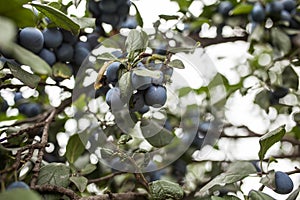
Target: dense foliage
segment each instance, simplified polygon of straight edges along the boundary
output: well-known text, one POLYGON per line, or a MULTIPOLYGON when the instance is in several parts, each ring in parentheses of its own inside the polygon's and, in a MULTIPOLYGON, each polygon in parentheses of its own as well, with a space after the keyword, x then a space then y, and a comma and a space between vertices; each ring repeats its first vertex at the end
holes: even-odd
MULTIPOLYGON (((28 0, 0 0, 0 174, 1 188, 0 199, 136 199, 204 199, 219 200, 234 199, 265 200, 278 199, 295 200, 299 198, 300 94, 299 85, 300 5, 296 0, 200 1, 171 0, 169 4, 178 7, 178 11, 172 15, 161 13, 151 27, 143 27, 145 19, 138 10, 143 1, 115 0, 32 1, 28 0), (236 61, 231 60, 234 66, 235 79, 230 78, 224 71, 225 66, 215 66, 206 53, 211 48, 216 48, 225 43, 235 47, 241 43, 247 47, 247 58, 236 61), (206 156, 212 152, 221 152, 223 143, 231 146, 254 138, 258 148, 255 158, 248 159, 217 158, 206 156), (250 123, 233 121, 229 114, 236 115, 230 108, 237 98, 248 98, 252 107, 248 109, 249 113, 239 113, 246 116, 252 111, 265 120, 261 125, 266 127, 255 129, 250 123), (70 15, 70 10, 85 7, 84 17, 70 15), (289 169, 277 167, 282 163, 288 163, 289 169)), ((249 144, 246 151, 257 151, 249 144)), ((231 51, 229 45, 221 51, 231 51)))

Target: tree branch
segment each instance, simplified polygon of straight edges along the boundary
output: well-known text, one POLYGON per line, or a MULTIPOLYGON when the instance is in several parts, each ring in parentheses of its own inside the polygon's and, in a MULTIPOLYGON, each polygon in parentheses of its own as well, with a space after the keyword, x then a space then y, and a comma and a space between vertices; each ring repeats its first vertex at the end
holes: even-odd
POLYGON ((89 185, 91 183, 95 183, 103 181, 106 181, 118 175, 124 174, 128 172, 116 172, 111 174, 110 174, 106 176, 95 179, 92 179, 88 181, 89 185))
POLYGON ((45 119, 45 124, 43 132, 41 139, 41 144, 44 146, 40 149, 39 150, 36 162, 34 167, 32 171, 33 171, 33 175, 32 177, 31 184, 30 182, 31 187, 35 186, 37 182, 40 169, 40 168, 42 161, 46 145, 47 145, 48 141, 49 128, 51 123, 55 117, 57 112, 58 111, 54 109, 50 114, 46 120, 45 119))
POLYGON ((247 41, 248 39, 248 34, 246 34, 243 36, 236 36, 228 37, 218 36, 214 38, 203 38, 199 36, 199 33, 193 33, 188 36, 190 37, 196 41, 198 41, 200 42, 202 47, 206 47, 212 45, 223 43, 230 42, 243 41, 247 41))
POLYGON ((129 192, 127 193, 122 193, 112 194, 108 194, 93 196, 85 197, 79 199, 81 200, 147 200, 149 199, 148 194, 137 193, 133 193, 129 192))
POLYGON ((63 194, 69 197, 73 200, 77 200, 80 199, 80 195, 79 197, 73 190, 62 187, 58 187, 60 186, 45 184, 47 185, 39 185, 31 186, 32 189, 38 191, 42 193, 48 193, 46 192, 54 193, 58 193, 63 194))

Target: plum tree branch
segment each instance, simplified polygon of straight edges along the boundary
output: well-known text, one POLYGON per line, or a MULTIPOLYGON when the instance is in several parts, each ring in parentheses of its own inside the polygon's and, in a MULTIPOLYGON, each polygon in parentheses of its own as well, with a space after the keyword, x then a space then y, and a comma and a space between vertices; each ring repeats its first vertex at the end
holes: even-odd
POLYGON ((217 36, 214 38, 207 38, 201 37, 200 38, 199 33, 193 33, 188 36, 190 37, 196 41, 198 41, 200 42, 202 47, 205 47, 217 44, 229 42, 243 41, 247 41, 248 39, 248 34, 244 33, 244 36, 235 36, 229 37, 217 36))
POLYGON ((38 153, 37 160, 33 169, 33 174, 32 178, 31 183, 30 183, 32 187, 36 185, 38 178, 39 173, 44 153, 44 151, 48 141, 49 128, 51 123, 55 117, 57 112, 56 112, 55 108, 50 114, 49 117, 45 120, 45 124, 42 135, 41 139, 41 143, 43 146, 39 151, 38 153))
POLYGON ((103 181, 106 181, 118 175, 124 174, 128 172, 116 172, 111 174, 110 174, 106 176, 94 179, 89 180, 88 183, 95 183, 103 181))

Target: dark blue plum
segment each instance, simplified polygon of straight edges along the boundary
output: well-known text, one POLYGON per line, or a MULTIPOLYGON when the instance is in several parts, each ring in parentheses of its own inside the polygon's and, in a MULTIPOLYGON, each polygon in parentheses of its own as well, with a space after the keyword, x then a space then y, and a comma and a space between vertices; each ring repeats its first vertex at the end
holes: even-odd
POLYGON ((95 32, 93 33, 91 33, 87 35, 87 40, 89 43, 92 49, 93 49, 99 44, 98 40, 99 36, 100 38, 99 33, 95 32))
POLYGON ((68 43, 72 45, 76 43, 78 38, 76 37, 78 36, 73 35, 71 32, 64 29, 61 29, 61 30, 63 37, 63 41, 66 43, 68 43))
POLYGON ((152 85, 151 82, 151 77, 145 76, 140 76, 136 74, 133 71, 131 74, 131 79, 132 87, 135 89, 144 90, 148 88, 152 85))
POLYGON ((20 92, 16 92, 14 98, 14 102, 17 103, 21 100, 23 99, 22 93, 20 92))
POLYGON ((47 49, 44 48, 40 51, 39 56, 41 58, 51 66, 55 64, 56 60, 56 56, 55 56, 54 52, 51 51, 47 49))
POLYGON ((99 8, 101 12, 106 13, 112 14, 116 12, 118 8, 118 6, 116 2, 112 0, 103 0, 99 2, 99 8))
POLYGON ((120 89, 116 87, 113 87, 115 88, 111 88, 110 91, 109 89, 106 95, 106 102, 110 107, 115 104, 118 104, 118 101, 120 101, 120 89))
POLYGON ((39 29, 32 27, 28 27, 23 29, 22 29, 19 34, 19 43, 25 48, 35 53, 37 53, 43 48, 44 42, 44 38, 42 33, 39 29))
POLYGON ((173 74, 173 68, 171 67, 167 67, 169 68, 162 69, 162 71, 164 75, 164 81, 166 81, 170 80, 173 74))
POLYGON ((103 22, 109 24, 113 27, 117 27, 117 25, 118 25, 120 21, 120 17, 118 15, 105 13, 103 14, 102 14, 101 18, 101 22, 103 22))
POLYGON ((289 93, 289 89, 284 87, 278 86, 274 89, 273 93, 272 91, 274 97, 279 99, 284 97, 289 93))
POLYGON ((89 42, 78 41, 75 45, 75 50, 78 48, 84 48, 90 51, 91 51, 91 46, 89 42))
POLYGON ((0 110, 1 112, 5 112, 8 108, 9 107, 7 101, 0 96, 0 110))
POLYGON ((163 65, 163 63, 158 63, 150 62, 147 66, 148 69, 155 70, 161 70, 161 69, 163 65))
POLYGON ((116 50, 116 51, 111 52, 115 57, 120 58, 124 58, 124 53, 123 53, 120 51, 116 50))
POLYGON ((21 181, 18 181, 14 182, 7 186, 9 187, 5 188, 8 190, 19 189, 25 189, 30 190, 30 188, 25 182, 21 181))
POLYGON ((74 61, 77 66, 81 66, 81 65, 86 58, 87 57, 88 57, 90 52, 85 48, 81 48, 83 47, 79 48, 75 48, 74 55, 74 61))
POLYGON ((73 57, 74 51, 73 47, 71 47, 73 46, 67 43, 63 43, 60 47, 57 48, 55 52, 56 54, 57 60, 64 62, 69 61, 71 61, 73 57))
POLYGON ((173 166, 172 172, 175 176, 180 177, 184 177, 187 171, 187 164, 184 160, 180 159, 176 160, 173 164, 172 162, 172 168, 173 166))
POLYGON ((150 110, 149 107, 150 106, 145 105, 140 109, 138 111, 140 114, 144 114, 148 112, 150 110))
POLYGON ((167 49, 166 45, 162 45, 158 46, 157 48, 155 48, 153 52, 154 54, 165 55, 167 54, 167 49))
POLYGON ((136 20, 135 17, 131 16, 132 17, 127 17, 127 19, 121 24, 121 28, 135 29, 138 25, 136 20))
POLYGON ((34 117, 41 113, 42 111, 42 109, 40 105, 36 103, 24 103, 26 104, 22 104, 18 106, 18 108, 20 112, 21 113, 28 117, 34 117))
POLYGON ((257 172, 261 172, 260 165, 259 167, 259 162, 260 161, 255 160, 251 161, 251 162, 255 168, 257 172))
POLYGON ((218 7, 218 12, 223 15, 226 16, 228 16, 230 11, 232 10, 233 6, 231 2, 227 1, 224 1, 220 3, 218 7))
POLYGON ((134 111, 132 112, 138 111, 144 107, 145 103, 144 99, 144 95, 143 91, 138 91, 138 92, 132 95, 130 102, 130 111, 134 111))
POLYGON ((124 20, 122 20, 123 22, 126 18, 129 12, 131 4, 131 1, 124 1, 120 2, 120 3, 118 11, 117 9, 117 14, 124 20))
POLYGON ((285 10, 284 9, 281 13, 280 19, 284 21, 290 22, 292 18, 291 14, 289 12, 285 10))
POLYGON ((106 72, 107 81, 110 83, 116 83, 118 80, 118 72, 120 68, 121 64, 120 62, 114 62, 110 64, 107 69, 106 72))
POLYGON ((101 12, 99 8, 99 2, 95 2, 94 0, 89 0, 88 3, 88 9, 92 14, 94 17, 99 17, 101 14, 101 12))
POLYGON ((203 135, 205 135, 211 128, 211 123, 209 122, 202 122, 204 123, 200 123, 198 127, 198 131, 203 135))
POLYGON ((289 12, 294 11, 292 10, 296 9, 296 7, 297 5, 295 0, 283 0, 282 3, 285 10, 289 12))
POLYGON ((157 78, 152 78, 151 80, 152 84, 157 85, 162 85, 164 78, 163 72, 159 71, 160 76, 157 78))
POLYGON ((166 88, 162 86, 153 86, 155 85, 151 86, 145 91, 144 97, 146 105, 156 107, 154 108, 158 108, 162 106, 166 103, 167 97, 166 88))
POLYGON ((63 41, 63 35, 61 31, 59 29, 55 28, 52 28, 48 29, 44 29, 43 32, 45 46, 48 48, 55 48, 61 45, 63 41))
POLYGON ((255 22, 259 22, 259 23, 264 21, 266 17, 266 13, 264 8, 261 3, 257 2, 258 3, 255 3, 250 15, 251 15, 252 20, 255 22))
POLYGON ((286 194, 290 193, 293 189, 294 185, 291 179, 288 174, 285 173, 280 171, 276 171, 278 172, 275 172, 275 185, 276 187, 274 191, 279 194, 286 194))
POLYGON ((266 12, 268 13, 272 20, 276 20, 274 21, 280 20, 281 16, 281 12, 282 12, 284 8, 282 2, 280 1, 273 1, 269 3, 266 6, 266 12))

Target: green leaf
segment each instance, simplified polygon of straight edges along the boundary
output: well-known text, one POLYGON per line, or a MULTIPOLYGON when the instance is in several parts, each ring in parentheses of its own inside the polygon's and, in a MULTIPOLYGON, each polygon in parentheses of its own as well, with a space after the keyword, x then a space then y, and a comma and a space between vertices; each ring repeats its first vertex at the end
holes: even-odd
POLYGON ((0 193, 0 200, 18 200, 22 199, 29 200, 42 200, 42 199, 35 191, 22 189, 15 189, 11 190, 8 190, 4 192, 0 193))
POLYGON ((158 16, 160 17, 159 18, 167 20, 165 21, 171 20, 176 20, 180 17, 176 15, 168 15, 162 14, 158 16))
POLYGON ((156 78, 160 78, 161 74, 159 70, 149 70, 145 68, 141 69, 133 69, 132 72, 133 73, 139 76, 147 77, 156 78))
POLYGON ((184 88, 180 88, 178 92, 179 92, 178 96, 181 97, 185 96, 192 91, 194 90, 190 87, 182 87, 184 88))
POLYGON ((16 33, 16 28, 14 25, 13 21, 10 20, 10 19, 3 17, 0 16, 0 49, 2 50, 6 50, 11 51, 10 45, 12 44, 15 39, 17 32, 16 33))
POLYGON ((157 181, 156 181, 149 183, 150 194, 151 194, 153 200, 162 200, 171 199, 178 200, 183 199, 184 195, 184 191, 183 190, 179 184, 164 180, 159 180, 157 181))
POLYGON ((81 175, 86 175, 91 173, 98 168, 96 167, 98 166, 89 163, 89 164, 86 165, 81 171, 81 175))
POLYGON ((80 26, 70 18, 62 12, 59 10, 47 5, 44 5, 36 3, 31 3, 32 7, 33 6, 42 13, 46 16, 55 24, 59 27, 63 28, 63 29, 71 31, 74 34, 78 34, 80 29, 80 26))
POLYGON ((136 20, 139 26, 142 27, 143 27, 143 18, 142 18, 140 13, 135 3, 133 2, 130 3, 135 7, 136 13, 135 18, 136 16, 136 20))
POLYGON ((85 147, 81 140, 78 133, 74 135, 69 138, 69 140, 66 149, 66 153, 65 155, 67 159, 70 163, 74 163, 80 155, 84 152, 85 148, 85 147))
POLYGON ((181 69, 184 69, 185 67, 182 61, 178 59, 174 59, 176 60, 172 60, 168 65, 170 67, 181 69))
POLYGON ((291 49, 291 42, 289 36, 284 32, 281 29, 277 28, 272 28, 271 30, 271 34, 272 44, 279 53, 283 53, 283 55, 284 55, 288 54, 291 49))
POLYGON ((24 70, 19 66, 16 66, 8 62, 7 61, 7 66, 9 67, 11 72, 14 77, 18 79, 26 85, 33 89, 37 87, 39 82, 40 82, 40 77, 34 74, 32 74, 24 70))
POLYGON ((267 110, 269 109, 270 103, 269 96, 270 98, 270 92, 267 90, 265 89, 261 91, 256 95, 254 102, 254 103, 259 105, 262 109, 267 110))
POLYGON ((269 171, 267 175, 261 178, 260 183, 261 183, 266 186, 274 190, 276 188, 275 181, 275 171, 273 170, 271 171, 269 171))
POLYGON ((258 154, 259 158, 261 161, 263 160, 266 153, 271 146, 281 140, 282 138, 285 134, 285 130, 284 127, 286 126, 280 126, 280 127, 262 136, 259 141, 260 145, 260 149, 258 154))
POLYGON ((84 192, 84 191, 86 188, 88 181, 88 179, 82 176, 78 177, 70 177, 70 181, 73 182, 81 193, 84 192))
POLYGON ((132 94, 133 90, 133 88, 131 82, 131 76, 130 72, 127 72, 123 74, 120 79, 118 83, 119 86, 121 99, 125 102, 127 102, 131 96, 130 94, 132 94))
POLYGON ((292 88, 296 90, 298 90, 299 84, 299 78, 297 74, 294 69, 290 66, 287 66, 282 73, 282 78, 283 86, 290 88, 292 88))
POLYGON ((204 196, 208 193, 211 188, 217 185, 223 186, 223 185, 227 184, 236 183, 236 182, 241 180, 248 176, 249 174, 256 173, 256 170, 252 163, 246 162, 235 162, 230 165, 227 171, 217 176, 203 187, 196 193, 196 196, 204 196))
POLYGON ((73 71, 72 70, 67 64, 63 63, 62 63, 58 62, 60 63, 56 63, 52 66, 52 70, 53 76, 62 78, 66 79, 71 77, 73 75, 73 71))
POLYGON ((26 49, 16 44, 12 43, 11 45, 13 50, 13 57, 22 64, 30 66, 32 70, 33 71, 39 74, 51 75, 52 71, 49 65, 43 60, 38 56, 34 54, 26 49))
POLYGON ((25 27, 31 26, 35 26, 35 21, 36 17, 32 11, 28 9, 23 7, 23 5, 30 1, 28 0, 11 0, 8 2, 4 0, 1 0, 0 3, 0 15, 3 16, 4 16, 14 21, 18 27, 22 28, 25 27))
POLYGON ((296 200, 299 195, 300 190, 299 186, 294 192, 290 194, 286 200, 296 200))
POLYGON ((103 53, 97 56, 97 59, 107 61, 113 61, 117 60, 117 56, 116 58, 112 53, 106 52, 104 53, 103 53))
POLYGON ((237 5, 231 12, 232 16, 233 15, 249 14, 252 11, 253 5, 245 3, 241 3, 237 5))
POLYGON ((249 193, 249 200, 275 200, 275 199, 268 195, 260 191, 251 190, 249 193))
POLYGON ((38 178, 38 185, 50 184, 62 187, 66 187, 68 186, 70 182, 69 180, 70 172, 70 168, 64 164, 58 163, 51 163, 41 168, 40 171, 38 178))
POLYGON ((121 136, 118 141, 119 146, 120 145, 123 145, 130 141, 131 139, 132 141, 132 136, 125 134, 121 135, 121 136))
POLYGON ((144 137, 153 147, 161 148, 167 145, 172 141, 175 136, 172 132, 168 130, 163 127, 158 123, 153 120, 142 119, 141 124, 141 130, 144 137), (150 126, 151 128, 151 129, 149 128, 150 126))
POLYGON ((71 17, 72 20, 78 24, 79 24, 80 28, 80 29, 89 28, 94 28, 96 25, 96 19, 94 18, 83 17, 79 18, 75 17, 71 17))
POLYGON ((127 52, 143 52, 146 48, 148 45, 148 35, 144 31, 140 30, 141 31, 137 30, 134 29, 130 31, 125 42, 125 44, 127 52))

